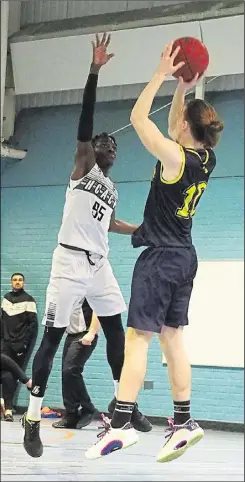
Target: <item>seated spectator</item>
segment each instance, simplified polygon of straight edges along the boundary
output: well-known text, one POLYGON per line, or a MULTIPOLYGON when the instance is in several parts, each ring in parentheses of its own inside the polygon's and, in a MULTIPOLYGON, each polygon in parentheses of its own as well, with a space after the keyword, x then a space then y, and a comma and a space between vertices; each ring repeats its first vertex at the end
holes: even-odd
MULTIPOLYGON (((1 307, 1 352, 11 358, 20 368, 25 369, 29 359, 36 340, 38 328, 37 311, 36 304, 34 298, 24 291, 24 275, 20 273, 14 273, 11 278, 12 291, 6 294, 3 299, 1 307)), ((2 391, 5 407, 5 421, 13 421, 12 408, 13 410, 13 400, 18 382, 16 377, 10 369, 1 370, 2 391)))

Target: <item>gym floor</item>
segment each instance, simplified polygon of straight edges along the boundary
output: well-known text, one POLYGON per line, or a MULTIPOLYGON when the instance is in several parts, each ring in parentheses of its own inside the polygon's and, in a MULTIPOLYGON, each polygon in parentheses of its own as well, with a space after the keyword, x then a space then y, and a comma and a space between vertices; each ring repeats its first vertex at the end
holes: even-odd
POLYGON ((30 458, 25 452, 22 446, 23 431, 19 422, 19 416, 15 416, 15 423, 1 422, 1 481, 92 481, 225 481, 244 481, 244 475, 244 438, 242 433, 206 430, 204 439, 178 459, 166 464, 155 463, 155 457, 164 440, 164 428, 155 426, 152 432, 145 434, 140 434, 140 443, 124 451, 120 451, 98 460, 90 461, 85 459, 85 451, 87 447, 96 441, 99 422, 95 422, 82 431, 58 429, 52 429, 52 420, 42 420, 41 433, 44 445, 44 455, 38 459, 30 458))

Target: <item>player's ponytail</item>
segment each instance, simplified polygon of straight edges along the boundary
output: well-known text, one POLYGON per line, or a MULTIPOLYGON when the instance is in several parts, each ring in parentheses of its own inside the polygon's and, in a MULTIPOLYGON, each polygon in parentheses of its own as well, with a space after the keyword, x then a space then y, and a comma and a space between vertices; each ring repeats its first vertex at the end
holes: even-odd
POLYGON ((199 99, 196 99, 189 102, 186 107, 185 114, 185 119, 189 124, 193 138, 197 141, 203 144, 205 148, 212 148, 216 146, 219 140, 219 135, 222 130, 224 126, 223 121, 219 119, 218 115, 215 110, 210 104, 203 100, 199 99))

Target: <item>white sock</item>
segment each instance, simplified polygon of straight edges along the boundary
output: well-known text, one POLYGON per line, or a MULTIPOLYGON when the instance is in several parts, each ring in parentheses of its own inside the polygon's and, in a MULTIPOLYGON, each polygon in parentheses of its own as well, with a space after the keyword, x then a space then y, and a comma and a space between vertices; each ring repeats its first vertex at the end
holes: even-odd
POLYGON ((28 406, 27 417, 28 419, 33 421, 37 421, 41 420, 41 410, 43 399, 43 397, 36 397, 30 394, 29 407, 28 406))
POLYGON ((114 386, 114 395, 117 399, 119 385, 119 381, 115 380, 113 380, 114 386))

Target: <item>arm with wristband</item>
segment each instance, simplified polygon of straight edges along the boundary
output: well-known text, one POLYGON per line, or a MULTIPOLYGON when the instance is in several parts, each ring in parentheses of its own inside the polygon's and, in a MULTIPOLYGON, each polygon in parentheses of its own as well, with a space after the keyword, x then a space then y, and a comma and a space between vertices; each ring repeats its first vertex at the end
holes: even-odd
POLYGON ((101 67, 107 63, 112 58, 114 54, 108 54, 107 51, 110 41, 110 36, 104 33, 101 41, 98 35, 96 35, 96 41, 92 42, 93 48, 93 58, 89 74, 83 96, 82 110, 79 121, 77 137, 77 146, 75 156, 75 166, 71 176, 71 180, 77 180, 84 176, 88 172, 89 172, 95 163, 94 151, 92 146, 93 130, 94 111, 96 100, 96 93, 98 81, 98 75, 101 67))

